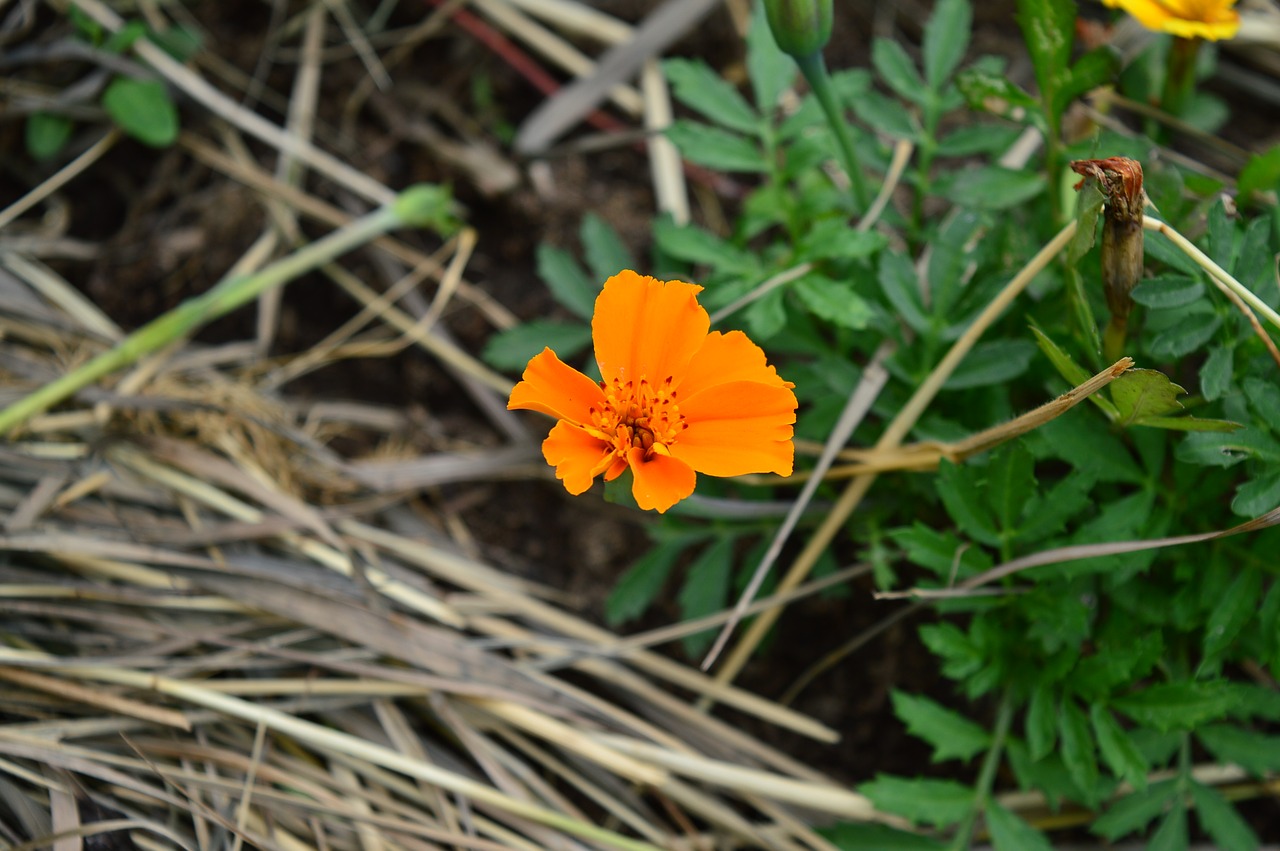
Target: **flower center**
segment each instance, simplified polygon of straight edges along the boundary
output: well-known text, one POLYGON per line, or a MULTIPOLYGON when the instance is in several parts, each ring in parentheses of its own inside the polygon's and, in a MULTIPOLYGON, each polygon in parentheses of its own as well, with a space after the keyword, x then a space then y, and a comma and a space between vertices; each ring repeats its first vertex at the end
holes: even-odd
POLYGON ((666 454, 669 446, 686 427, 675 400, 675 391, 671 389, 672 378, 668 377, 659 385, 655 386, 642 376, 638 383, 630 380, 624 382, 616 378, 599 383, 606 397, 602 408, 591 407, 591 430, 596 436, 612 445, 615 454, 625 456, 632 447, 644 449, 646 460, 655 453, 666 454))

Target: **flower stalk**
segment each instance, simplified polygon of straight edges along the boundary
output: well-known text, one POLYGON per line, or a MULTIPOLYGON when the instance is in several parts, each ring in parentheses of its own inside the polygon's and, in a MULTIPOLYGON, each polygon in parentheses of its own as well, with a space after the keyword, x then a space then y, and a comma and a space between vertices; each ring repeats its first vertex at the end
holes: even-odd
POLYGON ((1080 160, 1071 163, 1072 170, 1086 179, 1095 180, 1104 196, 1103 228, 1101 248, 1101 268, 1104 293, 1111 316, 1103 335, 1104 358, 1115 360, 1122 356, 1126 337, 1128 320, 1133 304, 1131 292, 1142 277, 1144 265, 1144 233, 1143 224, 1145 200, 1141 163, 1125 157, 1112 157, 1099 160, 1080 160))

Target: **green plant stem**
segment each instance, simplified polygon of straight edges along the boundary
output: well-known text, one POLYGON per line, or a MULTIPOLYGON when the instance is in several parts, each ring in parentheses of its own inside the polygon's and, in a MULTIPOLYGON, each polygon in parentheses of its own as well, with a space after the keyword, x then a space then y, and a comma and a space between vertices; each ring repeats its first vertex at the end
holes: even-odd
POLYGON ((1009 732, 1013 715, 1013 702, 1007 691, 1000 701, 991 745, 985 754, 975 788, 975 803, 961 824, 948 847, 949 851, 965 851, 968 847, 978 817, 985 808, 990 797, 1005 742, 1009 732))
POLYGON ((315 268, 398 227, 414 222, 419 218, 411 207, 415 198, 410 190, 394 203, 369 214, 253 274, 224 278, 207 292, 191 298, 132 333, 114 347, 0 411, 0 436, 7 436, 26 421, 68 398, 93 382, 125 367, 175 341, 193 333, 207 323, 315 268))
POLYGON ((1200 47, 1201 39, 1175 37, 1170 47, 1167 59, 1165 79, 1160 105, 1163 111, 1175 117, 1180 117, 1184 112, 1194 88, 1197 59, 1200 47))
POLYGON ((843 118, 823 55, 818 51, 802 59, 796 60, 801 71, 818 100, 829 125, 837 139, 845 170, 849 178, 857 213, 862 213, 868 208, 869 194, 848 127, 843 118))

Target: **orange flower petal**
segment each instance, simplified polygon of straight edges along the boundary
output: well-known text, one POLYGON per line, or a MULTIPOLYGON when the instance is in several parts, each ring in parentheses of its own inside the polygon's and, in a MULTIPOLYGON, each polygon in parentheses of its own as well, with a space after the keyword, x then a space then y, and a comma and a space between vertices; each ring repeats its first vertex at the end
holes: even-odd
POLYGON ((579 495, 590 488, 602 465, 612 451, 612 447, 577 426, 562 420, 554 426, 541 446, 545 460, 556 469, 556 475, 564 484, 570 494, 579 495))
POLYGON ((680 402, 680 410, 689 426, 669 448, 673 456, 687 463, 698 472, 720 477, 728 477, 751 473, 771 472, 786 476, 791 474, 794 461, 794 448, 791 442, 797 399, 789 387, 770 386, 762 383, 738 381, 715 386, 680 402))
POLYGON ((644 459, 645 450, 633 447, 629 452, 628 461, 633 473, 633 495, 639 507, 645 510, 653 509, 663 513, 676 503, 692 494, 696 480, 696 472, 686 463, 676 458, 654 453, 648 461, 644 459))
POLYGON ((596 357, 605 380, 637 381, 644 376, 654 385, 682 372, 707 335, 710 324, 708 314, 697 302, 696 296, 702 287, 679 281, 664 282, 627 270, 609 278, 596 302, 592 330, 596 357))
POLYGON ((549 347, 531 359, 523 374, 522 379, 512 390, 507 407, 511 410, 533 410, 573 423, 582 424, 590 421, 589 409, 592 405, 601 406, 604 400, 604 395, 598 384, 577 370, 563 363, 549 347))
POLYGON ((674 388, 681 398, 689 398, 712 386, 735 381, 750 381, 778 387, 789 386, 767 362, 765 352, 741 331, 732 331, 727 333, 711 332, 690 361, 682 377, 677 377, 674 388))

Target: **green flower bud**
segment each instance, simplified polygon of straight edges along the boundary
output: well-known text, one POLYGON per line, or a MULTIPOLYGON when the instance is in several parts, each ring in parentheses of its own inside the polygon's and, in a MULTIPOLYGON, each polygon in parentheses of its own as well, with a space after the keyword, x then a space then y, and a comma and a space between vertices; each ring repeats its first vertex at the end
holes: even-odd
POLYGON ((820 52, 831 37, 833 20, 833 0, 763 0, 769 26, 780 49, 794 58, 800 60, 820 52))

